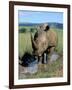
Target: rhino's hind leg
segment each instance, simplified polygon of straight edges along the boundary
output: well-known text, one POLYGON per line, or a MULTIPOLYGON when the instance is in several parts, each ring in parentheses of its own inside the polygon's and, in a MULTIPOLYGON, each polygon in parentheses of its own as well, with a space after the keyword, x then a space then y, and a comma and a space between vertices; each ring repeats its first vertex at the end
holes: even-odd
POLYGON ((55 47, 51 47, 50 50, 50 54, 52 55, 54 53, 55 47))
POLYGON ((52 55, 53 55, 55 47, 50 46, 47 48, 47 52, 46 50, 48 57, 47 56, 47 61, 49 64, 51 60, 50 60, 52 55))
POLYGON ((55 51, 55 47, 51 47, 50 50, 50 62, 56 61, 59 57, 59 56, 55 51))

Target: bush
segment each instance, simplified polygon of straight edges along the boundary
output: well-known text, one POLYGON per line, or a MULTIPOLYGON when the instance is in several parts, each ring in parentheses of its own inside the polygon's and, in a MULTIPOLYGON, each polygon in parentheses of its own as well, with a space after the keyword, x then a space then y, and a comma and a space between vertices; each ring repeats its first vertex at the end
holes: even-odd
POLYGON ((19 31, 19 33, 26 33, 27 31, 27 29, 25 28, 21 28, 19 31))
POLYGON ((30 32, 34 32, 34 28, 32 28, 31 27, 30 32))
POLYGON ((36 29, 35 28, 31 28, 30 31, 30 32, 35 33, 36 31, 36 29))

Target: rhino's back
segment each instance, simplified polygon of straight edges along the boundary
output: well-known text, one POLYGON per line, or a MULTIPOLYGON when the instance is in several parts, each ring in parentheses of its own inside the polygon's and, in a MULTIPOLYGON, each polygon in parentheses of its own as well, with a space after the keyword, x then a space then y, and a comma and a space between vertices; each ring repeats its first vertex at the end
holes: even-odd
POLYGON ((47 32, 47 37, 49 41, 49 46, 56 46, 57 44, 57 38, 58 40, 57 34, 54 30, 50 30, 48 31, 47 32))

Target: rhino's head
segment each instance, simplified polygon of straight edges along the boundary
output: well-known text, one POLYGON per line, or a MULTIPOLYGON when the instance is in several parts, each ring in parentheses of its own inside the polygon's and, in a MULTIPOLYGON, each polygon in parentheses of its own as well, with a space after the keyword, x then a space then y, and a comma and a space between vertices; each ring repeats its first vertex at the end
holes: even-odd
POLYGON ((33 52, 34 55, 41 56, 47 47, 47 40, 48 42, 47 38, 46 33, 45 31, 39 31, 41 32, 36 32, 33 39, 32 33, 31 35, 31 40, 32 44, 33 52))
POLYGON ((48 31, 50 28, 48 24, 46 23, 44 24, 42 24, 37 27, 38 32, 39 30, 44 31, 48 31))

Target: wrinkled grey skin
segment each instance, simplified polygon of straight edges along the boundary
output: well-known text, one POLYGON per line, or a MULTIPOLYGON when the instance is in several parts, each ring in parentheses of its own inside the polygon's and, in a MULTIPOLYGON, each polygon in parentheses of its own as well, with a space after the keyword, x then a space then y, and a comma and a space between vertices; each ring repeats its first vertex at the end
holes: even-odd
POLYGON ((33 54, 36 56, 41 57, 40 59, 39 57, 40 61, 42 57, 40 56, 42 56, 44 52, 51 53, 53 52, 57 44, 57 36, 56 32, 55 32, 51 30, 50 29, 48 25, 49 24, 45 24, 38 26, 38 30, 35 34, 33 39, 32 34, 31 36, 32 46, 33 50, 33 54))

